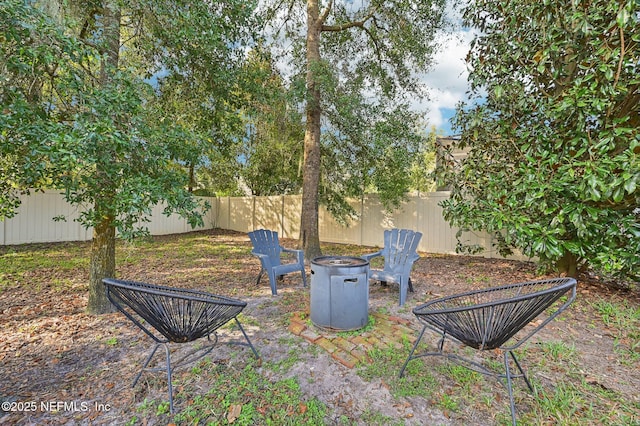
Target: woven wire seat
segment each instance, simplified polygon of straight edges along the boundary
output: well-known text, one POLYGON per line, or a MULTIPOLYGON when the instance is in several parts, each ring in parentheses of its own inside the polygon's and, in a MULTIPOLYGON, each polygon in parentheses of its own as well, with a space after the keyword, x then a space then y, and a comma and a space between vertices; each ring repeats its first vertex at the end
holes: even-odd
POLYGON ((174 412, 171 377, 173 369, 190 363, 210 353, 218 340, 216 330, 234 319, 245 340, 233 343, 249 346, 258 359, 258 354, 237 317, 247 304, 243 301, 199 291, 161 286, 139 282, 106 278, 102 280, 106 290, 106 295, 113 305, 145 333, 155 341, 155 345, 133 382, 133 388, 145 370, 157 371, 167 370, 170 411, 174 412), (172 365, 169 343, 185 343, 192 342, 206 336, 208 345, 197 347, 188 352, 172 365), (160 346, 164 346, 166 354, 166 367, 148 369, 147 367, 160 346))
POLYGON ((414 359, 429 356, 443 356, 460 362, 464 365, 480 373, 506 379, 506 384, 510 399, 510 406, 513 424, 516 424, 515 404, 513 396, 512 379, 522 377, 532 393, 532 386, 513 352, 569 306, 576 297, 576 280, 572 278, 553 279, 525 282, 463 293, 432 300, 413 309, 413 313, 424 325, 412 349, 399 374, 401 378, 409 362, 414 359), (446 337, 480 351, 499 349, 503 352, 505 373, 497 373, 480 363, 455 354, 443 352, 446 337), (440 335, 437 352, 414 353, 428 328, 440 335), (530 329, 525 330, 526 326, 547 310, 546 317, 530 329), (510 360, 511 358, 520 373, 515 375, 511 373, 510 360), (571 293, 564 303, 554 303, 567 293, 571 293))

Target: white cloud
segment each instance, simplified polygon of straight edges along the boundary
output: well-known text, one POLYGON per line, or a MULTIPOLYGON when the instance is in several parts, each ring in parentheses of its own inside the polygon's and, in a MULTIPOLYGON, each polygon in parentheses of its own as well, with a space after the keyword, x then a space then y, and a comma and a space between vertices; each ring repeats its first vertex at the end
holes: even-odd
POLYGON ((465 58, 474 34, 469 31, 461 31, 442 41, 442 48, 434 59, 434 66, 431 71, 422 76, 422 80, 429 90, 429 99, 424 100, 415 106, 418 109, 427 110, 427 118, 430 126, 434 126, 446 133, 450 133, 450 127, 447 120, 458 102, 466 98, 468 72, 465 63, 465 58))
MULTIPOLYGON (((442 37, 441 48, 434 58, 432 71, 419 76, 420 80, 427 86, 429 95, 427 99, 416 99, 412 106, 415 111, 426 111, 429 129, 433 126, 446 135, 451 135, 451 130, 448 120, 452 115, 457 103, 466 99, 467 83, 468 72, 466 68, 465 60, 471 41, 477 32, 468 29, 460 30, 442 37)), ((293 72, 289 50, 291 47, 290 43, 284 43, 280 40, 283 46, 282 51, 276 52, 277 64, 284 78, 288 78, 293 72)), ((456 8, 452 8, 447 11, 452 21, 461 26, 460 3, 456 8)), ((372 92, 371 96, 376 97, 372 92)))

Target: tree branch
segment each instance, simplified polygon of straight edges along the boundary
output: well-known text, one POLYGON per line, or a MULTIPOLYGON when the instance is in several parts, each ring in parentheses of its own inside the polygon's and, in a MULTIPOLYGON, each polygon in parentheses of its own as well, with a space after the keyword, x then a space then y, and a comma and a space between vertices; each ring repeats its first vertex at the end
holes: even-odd
MULTIPOLYGON (((353 21, 338 25, 326 25, 322 24, 321 31, 332 32, 337 32, 356 27, 366 29, 364 26, 366 22, 373 18, 375 15, 376 11, 375 7, 372 11, 361 20, 357 21, 353 21)), ((331 0, 329 4, 323 13, 323 16, 320 18, 323 23, 330 6, 332 5, 332 0, 331 0)))
POLYGON ((278 4, 271 7, 267 8, 266 12, 267 14, 267 18, 265 21, 265 25, 268 25, 268 22, 272 21, 280 8, 288 1, 287 11, 282 21, 282 23, 278 28, 274 28, 275 34, 279 34, 283 27, 285 27, 292 18, 293 10, 295 6, 295 0, 281 0, 278 4))
POLYGON ((92 9, 88 14, 85 20, 81 30, 77 38, 84 44, 96 50, 101 54, 105 53, 104 49, 97 45, 97 44, 90 41, 87 38, 91 29, 95 24, 95 16, 101 13, 96 9, 92 9))
POLYGON ((333 6, 333 0, 330 0, 327 6, 321 14, 319 18, 318 23, 322 26, 324 26, 324 22, 325 22, 333 6))
POLYGON ((617 85, 622 71, 622 67, 624 62, 625 50, 625 42, 624 31, 622 27, 619 28, 620 40, 620 50, 621 48, 620 55, 617 70, 613 84, 613 85, 614 90, 617 85))

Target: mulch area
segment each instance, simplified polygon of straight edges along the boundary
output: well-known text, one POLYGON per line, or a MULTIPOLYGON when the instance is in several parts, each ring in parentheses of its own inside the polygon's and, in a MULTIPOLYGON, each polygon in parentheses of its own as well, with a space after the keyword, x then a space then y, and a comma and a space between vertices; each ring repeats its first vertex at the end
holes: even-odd
MULTIPOLYGON (((149 347, 145 336, 119 313, 96 316, 86 314, 88 270, 77 270, 71 278, 74 284, 62 290, 53 285, 13 287, 0 293, 0 401, 16 403, 14 412, 0 414, 0 424, 119 424, 133 415, 138 405, 147 397, 151 386, 160 398, 166 391, 166 377, 148 378, 145 386, 130 387, 130 380, 136 373, 149 347)), ((280 297, 271 299, 267 281, 254 286, 260 263, 250 255, 250 244, 247 235, 228 231, 201 231, 211 245, 225 244, 237 248, 237 255, 230 259, 212 256, 199 259, 197 266, 176 264, 173 260, 150 260, 146 262, 123 262, 118 268, 119 275, 136 280, 195 288, 261 303, 272 300, 268 317, 260 327, 282 327, 333 354, 335 361, 349 368, 366 355, 352 345, 363 347, 376 341, 394 344, 387 334, 370 333, 363 342, 342 336, 338 341, 332 333, 322 333, 309 327, 306 316, 309 311, 301 310, 300 282, 285 280, 280 297), (181 279, 181 268, 198 269, 199 278, 181 279)), ((402 331, 408 334, 416 327, 410 308, 429 299, 472 289, 545 277, 537 272, 533 263, 465 256, 435 255, 422 253, 411 274, 416 292, 410 294, 406 308, 397 308, 397 289, 371 288, 372 305, 383 303, 392 310, 376 319, 390 327, 407 327, 402 331)), ((577 345, 585 375, 605 388, 622 392, 637 400, 640 383, 640 371, 624 367, 613 361, 617 356, 613 349, 615 337, 605 326, 594 320, 593 300, 627 301, 634 306, 640 306, 640 295, 637 290, 619 289, 605 284, 595 277, 583 277, 579 282, 578 298, 575 308, 567 310, 565 322, 549 327, 548 333, 558 333, 577 345)), ((179 236, 155 237, 169 247, 179 236)), ((326 245, 325 254, 342 250, 339 246, 326 245)), ((54 269, 37 273, 56 277, 60 274, 54 269)), ((295 246, 296 241, 283 241, 286 246, 295 246)))

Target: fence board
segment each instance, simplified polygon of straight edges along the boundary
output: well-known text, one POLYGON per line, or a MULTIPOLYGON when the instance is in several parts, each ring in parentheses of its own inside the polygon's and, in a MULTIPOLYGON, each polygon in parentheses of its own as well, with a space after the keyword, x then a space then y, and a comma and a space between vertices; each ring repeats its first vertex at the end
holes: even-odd
MULTIPOLYGON (((5 245, 11 245, 15 244, 90 240, 93 235, 92 229, 87 229, 77 221, 84 208, 69 204, 64 199, 63 195, 54 190, 48 190, 43 193, 38 192, 31 195, 21 197, 21 203, 15 216, 1 222, 0 244, 5 245), (64 216, 65 220, 54 220, 54 217, 64 216)), ((164 205, 157 205, 152 208, 152 213, 149 218, 150 222, 145 224, 152 235, 158 235, 189 232, 194 230, 185 219, 176 214, 169 216, 163 215, 164 205)), ((210 211, 204 215, 205 225, 195 229, 212 229, 216 212, 210 211)), ((213 198, 208 199, 214 210, 217 204, 213 198)))
POLYGON ((3 244, 18 244, 43 242, 78 241, 91 239, 92 231, 86 229, 76 221, 80 214, 79 208, 68 204, 57 191, 46 191, 42 193, 34 193, 30 196, 21 197, 22 202, 13 218, 4 220, 4 229, 3 244), (66 220, 56 220, 52 218, 64 216, 66 220))
POLYGON ((254 197, 231 197, 229 200, 229 221, 228 226, 223 229, 228 229, 240 232, 250 232, 253 228, 253 220, 255 203, 254 202, 254 197))
POLYGON ((261 197, 254 197, 253 218, 252 225, 250 230, 261 229, 269 229, 278 232, 282 237, 284 226, 284 207, 283 196, 265 196, 261 197))
POLYGON ((216 201, 216 210, 214 214, 214 220, 212 226, 215 228, 225 229, 229 229, 230 219, 230 197, 220 197, 215 199, 216 201))
POLYGON ((298 239, 300 232, 300 221, 302 209, 302 195, 291 195, 283 197, 283 225, 282 234, 283 238, 287 238, 298 239))
MULTIPOLYGON (((360 244, 361 237, 360 221, 355 221, 351 223, 346 227, 339 224, 324 207, 321 207, 319 213, 319 233, 321 241, 336 243, 355 244, 360 244)), ((356 200, 352 200, 348 203, 359 212, 361 208, 361 202, 356 200)))

